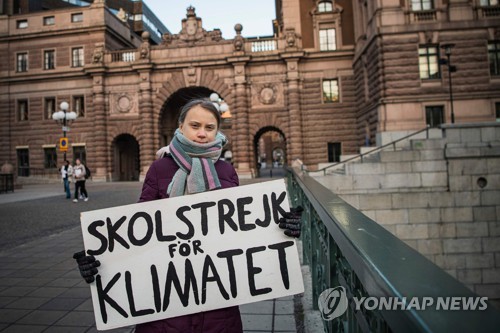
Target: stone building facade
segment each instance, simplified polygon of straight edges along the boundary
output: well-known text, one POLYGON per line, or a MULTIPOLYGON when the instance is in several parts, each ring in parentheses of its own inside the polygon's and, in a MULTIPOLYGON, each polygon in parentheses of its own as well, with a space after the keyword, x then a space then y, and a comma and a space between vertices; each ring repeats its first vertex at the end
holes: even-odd
POLYGON ((373 144, 374 134, 378 144, 392 141, 395 132, 412 131, 433 123, 452 123, 452 109, 456 123, 488 121, 494 121, 500 119, 500 79, 498 65, 498 51, 500 36, 500 9, 498 2, 486 0, 397 0, 377 1, 355 0, 353 4, 356 52, 353 63, 356 81, 357 118, 358 132, 368 131, 373 144), (449 64, 456 67, 456 72, 451 73, 451 85, 445 45, 451 46, 449 64))
POLYGON ((223 155, 232 161, 241 177, 256 176, 262 137, 269 133, 280 138, 279 148, 285 151, 284 164, 299 158, 312 170, 322 163, 334 162, 342 155, 357 153, 362 145, 379 143, 405 132, 420 129, 428 123, 449 122, 449 84, 444 67, 434 64, 441 58, 440 43, 455 42, 451 60, 459 68, 453 75, 456 122, 494 121, 500 100, 499 73, 488 66, 488 56, 500 65, 498 7, 477 1, 353 0, 276 0, 275 36, 255 38, 244 38, 244 27, 236 23, 234 36, 222 36, 219 30, 207 31, 194 8, 188 8, 179 33, 165 33, 159 46, 150 42, 150 34, 137 35, 101 1, 94 1, 90 7, 56 9, 49 11, 0 16, 0 69, 0 163, 8 162, 15 165, 19 176, 46 174, 62 163, 62 153, 56 148, 61 132, 50 116, 64 100, 80 115, 70 126, 68 158, 82 157, 93 170, 93 180, 131 180, 143 178, 158 148, 169 142, 176 126, 179 107, 191 97, 207 97, 215 91, 229 105, 231 117, 224 118, 223 130, 231 141, 223 155), (432 9, 415 7, 430 2, 432 9))

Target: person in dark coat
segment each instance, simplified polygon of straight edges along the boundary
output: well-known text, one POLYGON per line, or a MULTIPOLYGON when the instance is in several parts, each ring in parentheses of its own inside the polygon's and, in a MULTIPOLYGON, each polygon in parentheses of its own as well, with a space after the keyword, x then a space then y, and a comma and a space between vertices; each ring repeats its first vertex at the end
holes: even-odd
MULTIPOLYGON (((186 105, 181 112, 179 120, 180 125, 170 145, 156 153, 160 158, 153 162, 147 173, 139 201, 142 202, 166 198, 173 196, 200 192, 222 188, 234 187, 239 185, 239 180, 236 172, 232 165, 219 159, 223 147, 226 142, 225 137, 218 131, 220 116, 214 105, 207 101, 194 100, 186 105), (205 150, 209 150, 209 157, 215 170, 214 178, 218 178, 219 185, 207 181, 206 184, 194 184, 198 180, 204 180, 204 173, 210 173, 210 167, 199 171, 194 170, 196 163, 191 163, 191 172, 186 168, 183 162, 190 159, 189 154, 201 154, 205 150), (182 151, 194 149, 184 157, 182 151), (190 181, 190 177, 200 177, 190 181)), ((136 325, 136 333, 155 332, 242 332, 242 324, 238 305, 233 307, 225 308, 136 325)))
MULTIPOLYGON (((233 165, 219 159, 223 148, 227 141, 224 135, 219 131, 221 119, 219 111, 214 103, 203 99, 196 99, 187 103, 181 110, 179 118, 179 125, 170 144, 157 152, 157 159, 150 167, 146 175, 139 201, 143 202, 184 195, 238 186, 239 180, 233 165)), ((193 333, 212 333, 219 332, 236 333, 243 332, 241 317, 238 305, 230 307, 170 318, 136 325, 136 333, 172 332, 193 333)), ((81 274, 89 283, 94 281, 94 276, 100 263, 91 256, 86 256, 84 251, 74 254, 79 265, 81 274)), ((285 234, 295 237, 300 236, 300 209, 286 214, 280 224, 281 228, 285 229, 285 234)))

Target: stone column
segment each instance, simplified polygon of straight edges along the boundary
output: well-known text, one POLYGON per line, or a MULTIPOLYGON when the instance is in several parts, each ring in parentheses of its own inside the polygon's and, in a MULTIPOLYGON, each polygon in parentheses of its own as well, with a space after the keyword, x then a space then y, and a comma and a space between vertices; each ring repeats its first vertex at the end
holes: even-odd
POLYGON ((0 128, 0 136, 2 139, 2 144, 0 147, 0 163, 5 162, 16 163, 15 155, 16 151, 12 145, 11 138, 11 129, 12 123, 15 119, 14 114, 14 110, 13 103, 9 103, 10 96, 9 91, 6 85, 2 85, 4 86, 0 86, 0 110, 3 110, 0 113, 0 122, 2 125, 0 128))
POLYGON ((234 145, 235 149, 233 153, 237 168, 238 174, 241 178, 252 178, 252 173, 250 169, 250 152, 251 146, 248 137, 249 137, 248 130, 248 107, 246 91, 246 83, 236 83, 235 88, 235 118, 233 124, 233 131, 235 139, 234 145))
POLYGON ((245 74, 245 63, 238 62, 234 64, 235 81, 234 92, 234 107, 232 108, 234 111, 234 119, 232 123, 232 131, 234 139, 233 144, 233 156, 238 174, 240 178, 251 178, 252 174, 250 164, 251 143, 249 139, 249 133, 248 126, 249 122, 248 107, 247 84, 245 74))
POLYGON ((302 127, 299 84, 298 62, 298 58, 287 59, 287 95, 289 115, 289 137, 287 137, 287 142, 289 142, 287 152, 287 160, 288 164, 291 164, 293 160, 298 158, 303 160, 303 151, 302 144, 303 140, 302 135, 302 127))
POLYGON ((139 70, 140 82, 139 87, 140 91, 139 96, 139 110, 141 122, 140 127, 140 138, 135 138, 139 141, 140 151, 140 163, 141 167, 140 176, 140 180, 144 179, 149 167, 155 158, 155 153, 158 148, 154 146, 154 117, 151 84, 150 78, 152 67, 149 63, 144 65, 140 66, 139 70))
POLYGON ((92 181, 105 181, 110 180, 110 169, 108 163, 107 152, 108 154, 107 133, 107 127, 106 108, 104 92, 104 74, 100 71, 93 71, 93 105, 94 119, 93 138, 91 142, 86 142, 86 149, 92 153, 87 155, 87 164, 92 170, 92 181))

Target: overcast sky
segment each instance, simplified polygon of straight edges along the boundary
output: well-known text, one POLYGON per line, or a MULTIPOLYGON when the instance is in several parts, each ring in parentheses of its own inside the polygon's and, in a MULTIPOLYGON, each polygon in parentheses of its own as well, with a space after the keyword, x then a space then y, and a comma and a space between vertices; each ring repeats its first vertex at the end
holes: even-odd
POLYGON ((196 15, 202 18, 203 28, 208 31, 218 28, 222 31, 223 38, 227 39, 231 39, 235 37, 234 25, 240 22, 243 26, 242 36, 246 37, 267 36, 273 35, 272 20, 276 18, 274 0, 191 0, 187 1, 183 0, 143 0, 147 5, 163 23, 169 30, 173 34, 177 34, 181 29, 181 20, 186 17, 186 8, 192 5, 196 10, 196 15))

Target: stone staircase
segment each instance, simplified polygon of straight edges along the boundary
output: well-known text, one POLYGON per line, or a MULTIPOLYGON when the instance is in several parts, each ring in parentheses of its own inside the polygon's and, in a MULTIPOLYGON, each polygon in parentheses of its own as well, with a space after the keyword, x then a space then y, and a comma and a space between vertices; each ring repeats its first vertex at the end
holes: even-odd
POLYGON ((405 144, 400 145, 397 150, 383 150, 375 152, 360 159, 354 160, 327 171, 326 175, 312 172, 310 174, 327 187, 336 193, 341 194, 375 193, 392 192, 442 191, 447 189, 448 183, 446 172, 447 168, 443 153, 446 142, 442 137, 433 139, 411 139, 405 144))
POLYGON ((364 214, 380 224, 480 295, 489 297, 500 309, 500 123, 481 123, 477 124, 456 124, 443 126, 441 137, 411 139, 394 150, 384 150, 373 153, 370 158, 356 159, 336 167, 336 171, 308 173, 314 178, 364 214))

